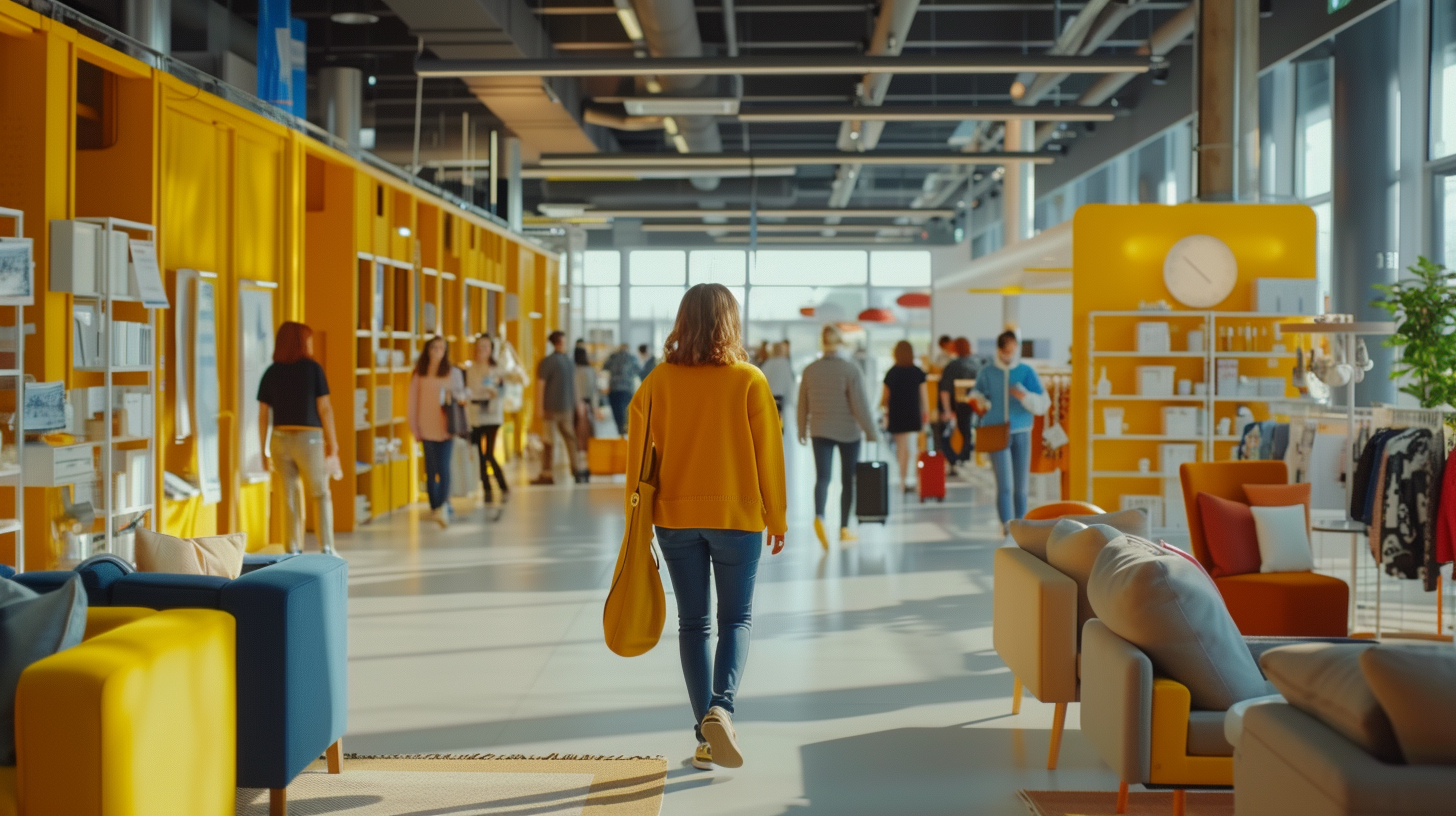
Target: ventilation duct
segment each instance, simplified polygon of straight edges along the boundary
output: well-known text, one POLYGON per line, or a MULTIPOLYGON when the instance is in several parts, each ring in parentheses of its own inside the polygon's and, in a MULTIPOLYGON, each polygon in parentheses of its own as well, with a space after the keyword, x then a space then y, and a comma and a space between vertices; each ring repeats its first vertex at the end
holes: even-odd
POLYGON ((588 204, 600 209, 660 209, 680 207, 687 211, 710 205, 714 208, 747 208, 755 204, 760 208, 790 208, 796 203, 798 192, 796 180, 788 178, 729 178, 714 180, 720 182, 710 201, 705 201, 701 190, 688 181, 656 180, 642 180, 625 183, 573 181, 542 181, 542 199, 555 204, 568 203, 588 204))
MULTIPOLYGON (((653 57, 678 57, 699 58, 703 56, 703 45, 697 22, 697 13, 694 0, 634 0, 633 6, 642 27, 643 37, 653 57)), ((708 115, 673 116, 679 141, 678 150, 689 153, 717 153, 722 151, 722 142, 716 118, 708 115)), ((711 84, 706 76, 665 76, 658 79, 665 93, 678 96, 711 96, 711 84)), ((719 182, 718 178, 696 178, 690 183, 699 190, 707 191, 717 189, 719 182)))

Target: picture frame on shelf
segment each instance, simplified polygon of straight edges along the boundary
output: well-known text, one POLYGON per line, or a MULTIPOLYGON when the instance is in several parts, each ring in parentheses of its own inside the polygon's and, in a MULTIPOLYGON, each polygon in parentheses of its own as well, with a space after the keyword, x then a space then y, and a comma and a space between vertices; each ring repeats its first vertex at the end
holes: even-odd
POLYGON ((34 276, 33 241, 29 238, 0 238, 0 305, 32 305, 34 301, 34 276))

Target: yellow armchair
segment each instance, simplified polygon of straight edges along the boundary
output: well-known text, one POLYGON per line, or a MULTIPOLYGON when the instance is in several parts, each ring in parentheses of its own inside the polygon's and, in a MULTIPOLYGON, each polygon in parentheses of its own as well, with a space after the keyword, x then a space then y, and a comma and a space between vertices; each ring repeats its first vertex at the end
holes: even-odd
POLYGON ((235 644, 233 616, 215 610, 90 609, 85 642, 34 664, 22 674, 16 697, 17 766, 0 770, 0 816, 230 816, 234 811, 236 760, 235 644))

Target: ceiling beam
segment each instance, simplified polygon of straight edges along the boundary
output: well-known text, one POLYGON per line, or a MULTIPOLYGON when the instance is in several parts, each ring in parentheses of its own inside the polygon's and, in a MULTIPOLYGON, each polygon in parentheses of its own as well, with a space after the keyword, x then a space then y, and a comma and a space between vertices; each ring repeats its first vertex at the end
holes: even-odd
MULTIPOLYGON (((957 211, 949 208, 935 209, 893 208, 863 209, 783 209, 761 208, 757 210, 757 218, 867 218, 878 219, 901 218, 952 218, 957 211)), ((645 220, 676 220, 710 218, 740 219, 753 217, 753 212, 747 209, 702 209, 698 210, 614 209, 583 208, 579 217, 600 218, 637 218, 645 220)), ((541 205, 547 207, 568 208, 579 205, 563 203, 541 205)))
POLYGON ((924 228, 914 225, 827 225, 822 223, 797 225, 783 224, 759 224, 755 227, 742 224, 731 225, 723 224, 645 224, 641 226, 642 232, 673 233, 742 233, 756 231, 766 233, 809 233, 818 234, 826 231, 846 233, 861 233, 874 234, 887 233, 905 235, 911 235, 919 232, 924 228))
POLYGON ((453 60, 422 58, 415 63, 418 75, 428 78, 644 76, 725 75, 859 75, 868 73, 913 74, 1011 74, 1025 72, 1091 73, 1146 72, 1150 67, 1149 58, 1140 56, 970 55, 927 55, 887 57, 826 55, 817 57, 795 56, 770 56, 746 58, 624 58, 602 57, 567 59, 475 59, 453 60))
POLYGON ((1004 121, 1009 119, 1043 121, 1111 121, 1117 117, 1112 109, 1076 106, 1051 107, 1003 106, 894 106, 828 105, 799 107, 759 106, 740 108, 737 119, 746 122, 836 122, 854 120, 868 121, 955 122, 970 120, 1004 121))
MULTIPOLYGON (((843 163, 848 156, 842 151, 820 152, 727 153, 717 154, 631 153, 575 154, 542 154, 539 165, 544 168, 597 168, 610 167, 633 168, 689 167, 696 168, 731 167, 766 167, 836 165, 843 163)), ((1025 162, 1033 164, 1050 164, 1055 160, 1051 154, 1030 152, 948 153, 875 151, 861 154, 852 154, 855 164, 893 166, 984 165, 998 165, 1010 162, 1025 162)))

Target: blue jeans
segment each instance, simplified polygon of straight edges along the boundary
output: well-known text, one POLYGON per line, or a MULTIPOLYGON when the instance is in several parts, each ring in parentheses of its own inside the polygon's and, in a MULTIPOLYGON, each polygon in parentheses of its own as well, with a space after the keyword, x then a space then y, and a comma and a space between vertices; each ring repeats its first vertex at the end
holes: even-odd
POLYGON ((626 437, 628 429, 628 409, 634 393, 628 391, 609 391, 608 397, 609 404, 620 436, 626 437))
POLYGON ((820 437, 811 437, 816 470, 815 495, 815 516, 823 519, 826 510, 827 496, 831 475, 833 452, 837 446, 840 452, 841 476, 841 528, 848 527, 850 515, 854 506, 855 472, 860 442, 842 442, 820 437))
POLYGON ((710 529, 672 529, 656 527, 656 536, 667 567, 678 605, 680 658, 695 722, 700 724, 710 707, 718 706, 733 714, 735 696, 746 663, 751 622, 751 607, 758 563, 764 543, 762 532, 710 529), (710 660, 709 648, 710 624, 710 572, 717 591, 718 640, 715 657, 710 660))
POLYGON ((422 440, 423 446, 427 493, 431 510, 435 510, 446 504, 450 495, 450 470, 452 446, 452 438, 441 441, 422 440))
POLYGON ((1031 433, 1027 431, 1008 433, 1008 447, 989 454, 996 482, 998 516, 1004 527, 1009 520, 1024 518, 1027 508, 1027 488, 1031 433))

